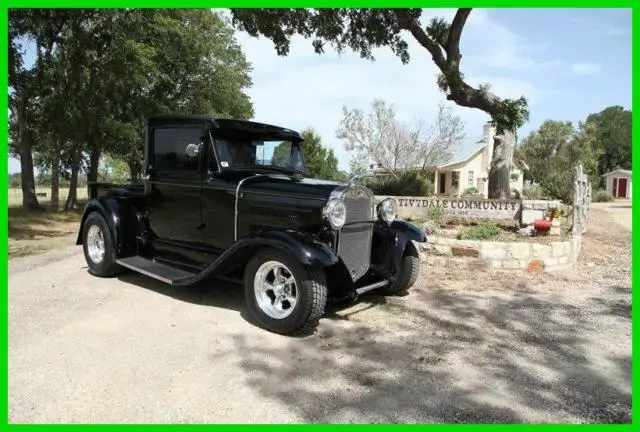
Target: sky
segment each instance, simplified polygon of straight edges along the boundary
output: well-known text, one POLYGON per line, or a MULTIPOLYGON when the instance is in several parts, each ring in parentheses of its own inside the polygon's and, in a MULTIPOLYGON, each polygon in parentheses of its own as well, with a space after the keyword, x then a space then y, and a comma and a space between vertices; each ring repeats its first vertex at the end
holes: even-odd
MULTIPOLYGON (((502 97, 528 97, 530 109, 530 120, 517 132, 520 140, 548 119, 578 122, 610 105, 619 105, 631 110, 631 9, 474 9, 469 16, 461 38, 462 70, 470 85, 488 82, 495 93, 502 97)), ((481 136, 483 123, 489 120, 488 115, 478 110, 460 107, 446 100, 436 84, 437 68, 433 65, 430 55, 407 34, 411 60, 406 66, 385 47, 374 52, 375 61, 363 60, 356 54, 346 50, 341 56, 328 47, 322 55, 314 54, 310 39, 294 38, 288 57, 278 56, 271 41, 238 32, 236 36, 253 68, 252 76, 253 86, 247 91, 254 104, 255 115, 253 120, 282 126, 296 130, 312 127, 321 135, 323 144, 334 149, 341 169, 348 169, 349 156, 335 132, 341 120, 343 107, 368 110, 374 98, 382 99, 396 107, 399 119, 408 122, 419 120, 434 122, 438 104, 443 102, 452 107, 465 124, 465 138, 454 153, 454 159, 461 158, 472 152, 481 136)), ((426 9, 422 19, 425 24, 430 16, 454 17, 455 9, 426 9)), ((19 172, 19 161, 9 159, 9 172, 19 172)))

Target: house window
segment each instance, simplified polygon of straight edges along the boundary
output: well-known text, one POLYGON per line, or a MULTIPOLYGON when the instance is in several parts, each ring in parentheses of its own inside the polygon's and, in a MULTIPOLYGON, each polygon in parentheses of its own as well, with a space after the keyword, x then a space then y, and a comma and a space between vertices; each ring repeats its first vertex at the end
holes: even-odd
POLYGON ((452 188, 458 188, 459 186, 459 176, 460 172, 458 171, 453 171, 452 174, 452 188))
POLYGON ((474 171, 470 170, 469 172, 468 170, 468 186, 472 187, 473 185, 474 187, 474 171))

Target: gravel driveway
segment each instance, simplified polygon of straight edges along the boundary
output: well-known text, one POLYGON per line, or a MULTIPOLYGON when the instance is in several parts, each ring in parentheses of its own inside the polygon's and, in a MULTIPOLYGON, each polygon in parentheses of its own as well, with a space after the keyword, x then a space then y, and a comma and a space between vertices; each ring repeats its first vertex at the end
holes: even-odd
POLYGON ((266 333, 246 321, 240 287, 226 284, 175 290, 147 278, 130 274, 112 280, 90 277, 79 249, 10 262, 9 287, 9 422, 361 422, 630 422, 631 408, 631 233, 622 225, 613 223, 608 211, 594 207, 580 262, 575 272, 538 275, 435 270, 424 266, 418 286, 405 298, 386 298, 371 294, 347 309, 331 310, 314 335, 302 338, 288 338, 266 333))

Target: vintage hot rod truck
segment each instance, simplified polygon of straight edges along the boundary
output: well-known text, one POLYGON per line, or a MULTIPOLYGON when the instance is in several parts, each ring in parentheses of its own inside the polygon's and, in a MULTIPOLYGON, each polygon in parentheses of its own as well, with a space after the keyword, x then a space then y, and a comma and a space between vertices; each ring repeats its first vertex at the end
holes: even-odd
POLYGON ((144 159, 144 179, 141 184, 121 185, 94 183, 89 185, 89 200, 81 220, 77 244, 82 245, 89 270, 95 276, 108 277, 128 268, 176 287, 183 287, 214 278, 232 278, 243 282, 247 307, 259 325, 272 332, 291 334, 312 330, 323 314, 328 301, 351 301, 364 292, 375 290, 388 295, 403 293, 415 283, 419 269, 419 256, 413 241, 426 242, 425 234, 414 225, 397 219, 395 200, 387 199, 376 205, 373 193, 361 185, 314 179, 305 174, 304 145, 301 135, 289 129, 250 121, 179 115, 161 115, 147 118, 144 159))

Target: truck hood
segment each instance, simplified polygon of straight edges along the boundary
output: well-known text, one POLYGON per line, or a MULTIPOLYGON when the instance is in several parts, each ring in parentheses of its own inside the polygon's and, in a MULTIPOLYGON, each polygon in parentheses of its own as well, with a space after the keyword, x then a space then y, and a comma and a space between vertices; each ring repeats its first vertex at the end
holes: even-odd
POLYGON ((243 178, 240 188, 240 192, 245 192, 275 194, 286 196, 292 196, 324 200, 328 199, 331 193, 338 187, 347 185, 346 183, 340 182, 309 178, 296 178, 285 175, 273 174, 263 174, 256 176, 243 178))

